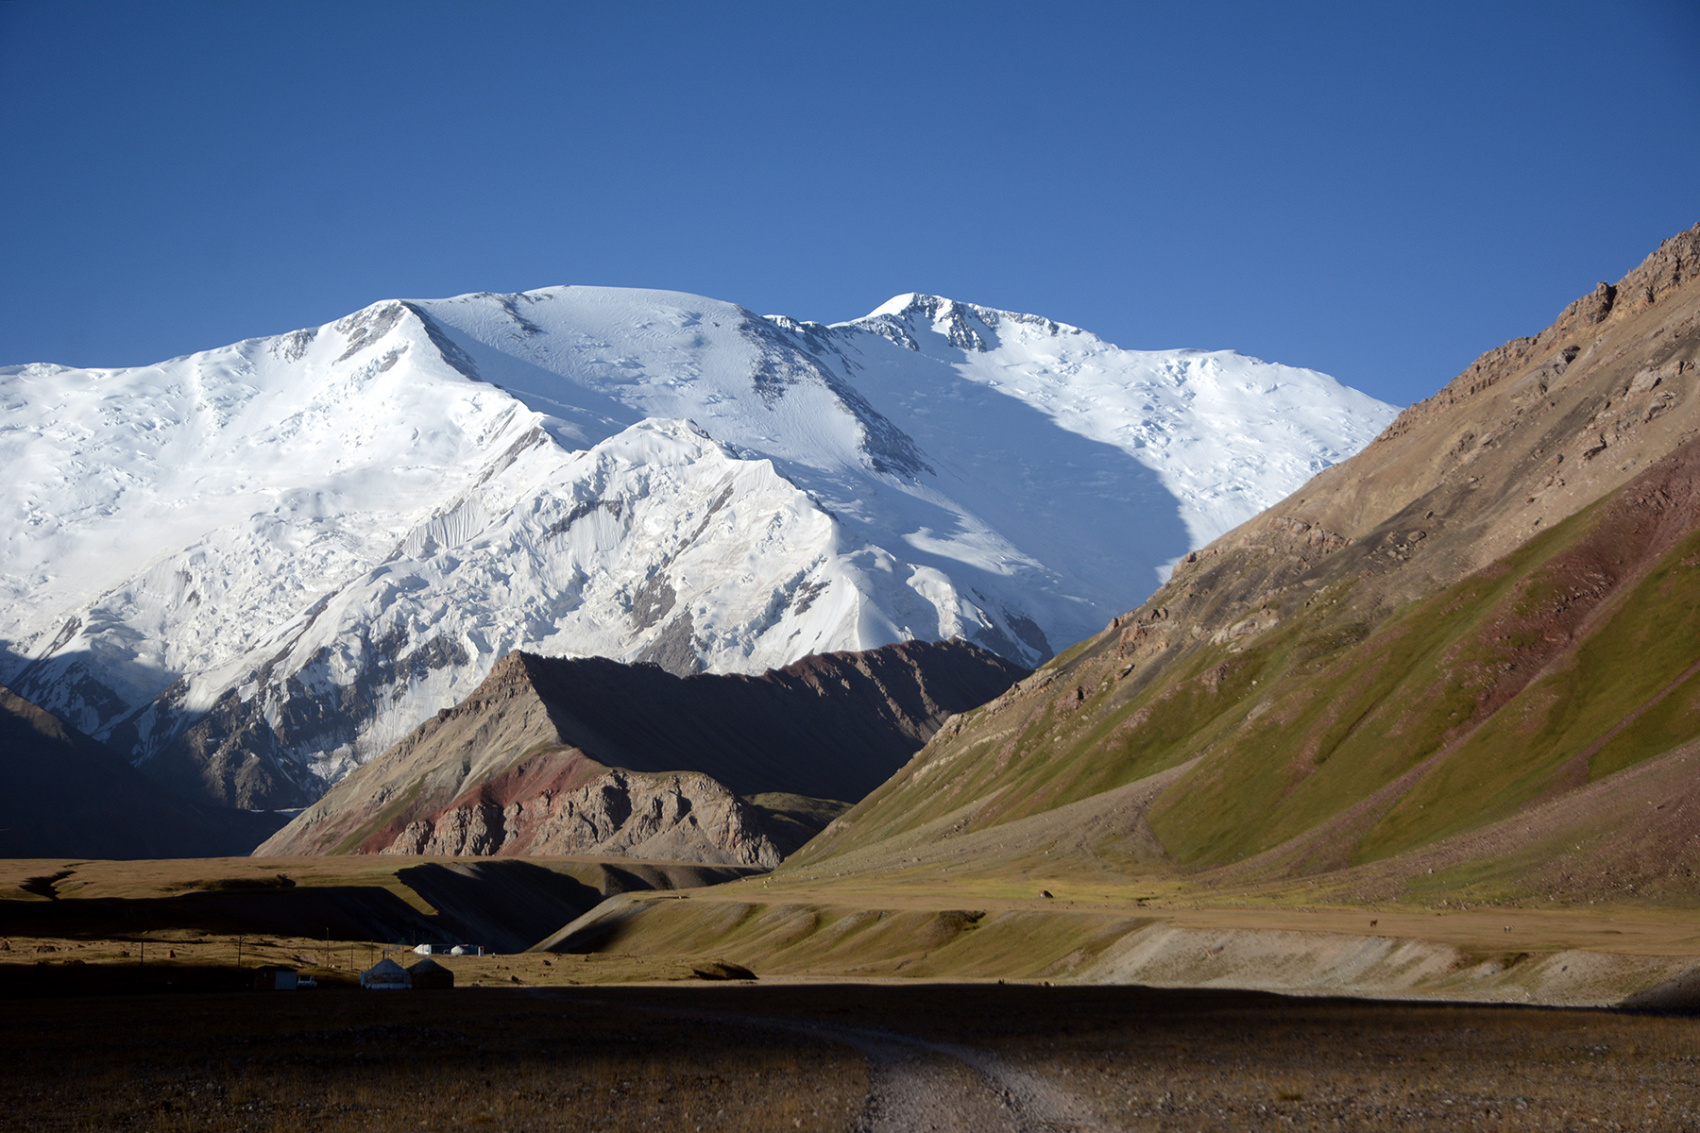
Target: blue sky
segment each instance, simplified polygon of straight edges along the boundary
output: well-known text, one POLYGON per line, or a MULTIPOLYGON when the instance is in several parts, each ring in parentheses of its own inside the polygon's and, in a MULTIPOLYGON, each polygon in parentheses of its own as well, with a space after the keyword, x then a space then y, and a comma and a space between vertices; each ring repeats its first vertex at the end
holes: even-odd
POLYGON ((576 283, 678 288, 820 322, 856 318, 897 292, 916 290, 1051 316, 1132 348, 1221 347, 1322 370, 1396 403, 1427 396, 1491 345, 1544 327, 1567 301, 1631 268, 1660 241, 1700 219, 1700 7, 1689 0, 1475 4, 530 3, 46 3, 0 2, 0 363, 134 364, 333 319, 376 300, 576 283))

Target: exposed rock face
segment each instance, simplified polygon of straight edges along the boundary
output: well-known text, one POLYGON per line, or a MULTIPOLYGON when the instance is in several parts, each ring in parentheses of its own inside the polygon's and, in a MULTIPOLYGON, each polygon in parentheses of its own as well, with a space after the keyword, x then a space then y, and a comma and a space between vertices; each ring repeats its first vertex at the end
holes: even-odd
POLYGON ((689 772, 666 775, 642 775, 612 768, 575 790, 520 789, 522 781, 536 779, 542 764, 562 760, 592 765, 573 748, 542 755, 481 786, 438 813, 409 823, 381 853, 393 854, 497 856, 608 856, 772 868, 782 859, 778 844, 764 832, 761 814, 708 776, 689 772))
POLYGON ((497 854, 608 854, 766 867, 799 843, 799 823, 811 834, 809 815, 837 813, 807 806, 777 814, 770 792, 813 799, 859 799, 905 762, 948 718, 998 695, 1026 671, 965 641, 902 643, 871 651, 813 656, 765 675, 674 675, 654 665, 627 665, 599 658, 565 660, 515 653, 503 659, 470 698, 422 725, 384 756, 354 773, 258 850, 267 854, 358 852, 497 854))
POLYGON ((188 802, 144 777, 113 751, 6 688, 0 686, 0 857, 48 857, 139 858, 244 855, 283 824, 283 816, 228 810, 188 802))
MULTIPOLYGON (((1378 895, 1419 884, 1403 866, 1440 847, 1586 792, 1652 759, 1686 760, 1700 742, 1700 569, 1700 226, 1671 239, 1629 275, 1569 305, 1549 330, 1490 351, 1433 397, 1408 409, 1364 452, 1321 473, 1287 500, 1184 559, 1169 583, 1095 637, 941 733, 912 763, 799 855, 812 868, 826 858, 879 865, 883 847, 969 838, 1165 777, 1116 825, 1143 833, 1140 847, 1108 834, 1090 850, 1241 881, 1374 869, 1378 895)), ((1700 812, 1646 802, 1672 832, 1661 853, 1611 827, 1625 812, 1563 807, 1564 821, 1531 818, 1494 844, 1508 885, 1589 897, 1529 871, 1527 854, 1569 855, 1580 846, 1633 846, 1607 870, 1618 893, 1689 892, 1700 871, 1700 812)))

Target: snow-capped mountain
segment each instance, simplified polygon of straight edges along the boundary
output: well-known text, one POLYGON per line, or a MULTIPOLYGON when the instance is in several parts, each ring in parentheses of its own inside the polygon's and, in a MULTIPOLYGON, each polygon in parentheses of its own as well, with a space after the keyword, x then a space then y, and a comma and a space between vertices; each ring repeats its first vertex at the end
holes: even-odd
POLYGON ((163 776, 244 806, 297 806, 472 689, 509 650, 654 661, 674 671, 762 672, 812 653, 958 635, 1033 665, 1145 597, 1180 556, 1256 513, 1374 437, 1395 410, 1323 375, 1222 352, 1122 350, 1072 326, 927 296, 901 295, 861 320, 830 326, 755 315, 734 304, 673 292, 566 287, 519 294, 377 304, 332 324, 131 369, 81 370, 42 364, 0 369, 0 456, 10 480, 0 527, 0 681, 163 776))

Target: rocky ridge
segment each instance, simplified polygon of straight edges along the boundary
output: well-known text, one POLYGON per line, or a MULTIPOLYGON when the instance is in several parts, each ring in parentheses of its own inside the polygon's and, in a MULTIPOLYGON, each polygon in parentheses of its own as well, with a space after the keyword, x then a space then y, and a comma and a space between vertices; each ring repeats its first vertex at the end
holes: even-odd
POLYGON ((951 717, 995 696, 1026 671, 984 650, 957 642, 905 642, 875 650, 814 656, 760 676, 700 674, 682 678, 651 664, 626 665, 600 658, 552 659, 517 652, 501 660, 471 697, 423 724, 383 757, 359 769, 260 847, 257 853, 279 855, 338 852, 513 854, 593 853, 771 867, 830 817, 885 779, 951 717))
POLYGON ((577 789, 554 784, 540 788, 537 776, 551 774, 569 783, 596 765, 575 748, 541 753, 428 817, 412 820, 379 852, 387 854, 471 856, 607 856, 773 869, 784 856, 779 842, 765 829, 762 813, 708 776, 693 772, 649 776, 607 767, 577 789))

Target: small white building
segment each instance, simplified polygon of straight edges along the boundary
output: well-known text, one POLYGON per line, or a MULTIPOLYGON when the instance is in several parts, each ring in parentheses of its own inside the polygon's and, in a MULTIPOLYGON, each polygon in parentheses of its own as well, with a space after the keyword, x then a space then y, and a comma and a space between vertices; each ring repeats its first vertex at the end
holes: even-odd
POLYGON ((412 986, 411 978, 407 970, 386 957, 370 968, 361 973, 360 982, 362 988, 376 990, 409 990, 412 986))

